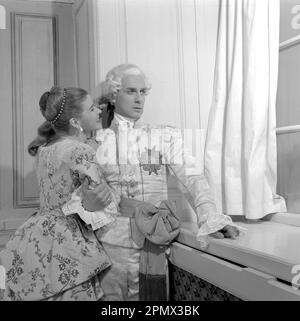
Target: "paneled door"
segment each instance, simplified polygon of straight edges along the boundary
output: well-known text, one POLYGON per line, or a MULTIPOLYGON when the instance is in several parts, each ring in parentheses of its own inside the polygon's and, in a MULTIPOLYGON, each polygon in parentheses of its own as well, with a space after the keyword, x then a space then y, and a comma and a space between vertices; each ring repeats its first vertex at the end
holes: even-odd
POLYGON ((35 211, 39 204, 37 180, 35 172, 35 161, 27 152, 27 145, 36 135, 37 128, 43 121, 38 104, 41 94, 56 84, 64 86, 76 86, 76 80, 74 30, 72 7, 72 3, 63 3, 36 1, 13 0, 5 1, 0 0, 0 4, 6 9, 6 22, 5 29, 0 29, 0 102, 1 106, 0 127, 0 247, 5 237, 22 223, 35 211))

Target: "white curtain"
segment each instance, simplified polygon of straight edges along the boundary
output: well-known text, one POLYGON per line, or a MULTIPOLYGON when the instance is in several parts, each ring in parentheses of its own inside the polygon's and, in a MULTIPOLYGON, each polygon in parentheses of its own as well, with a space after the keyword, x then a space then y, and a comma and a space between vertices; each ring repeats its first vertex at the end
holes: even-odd
POLYGON ((276 121, 275 108, 277 83, 279 44, 279 0, 220 0, 220 6, 213 100, 210 113, 205 151, 205 171, 216 200, 219 211, 230 215, 243 215, 249 219, 258 219, 270 213, 286 211, 285 200, 276 193, 277 169, 276 131, 276 121))

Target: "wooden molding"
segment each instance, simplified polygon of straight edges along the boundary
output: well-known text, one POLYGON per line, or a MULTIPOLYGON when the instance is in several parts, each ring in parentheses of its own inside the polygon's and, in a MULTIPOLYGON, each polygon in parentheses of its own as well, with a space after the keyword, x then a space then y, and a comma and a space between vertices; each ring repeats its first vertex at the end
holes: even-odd
MULTIPOLYGON (((53 61, 52 65, 53 79, 53 83, 57 85, 58 69, 58 62, 57 27, 57 16, 35 14, 17 13, 11 13, 11 19, 12 23, 11 28, 12 68, 12 95, 13 109, 12 113, 13 119, 13 193, 13 202, 14 208, 29 208, 39 206, 39 195, 26 196, 25 193, 26 185, 24 168, 25 162, 24 156, 26 151, 24 139, 24 114, 30 106, 25 106, 24 97, 23 95, 25 90, 24 77, 29 76, 24 74, 24 68, 22 59, 24 58, 22 43, 23 39, 23 23, 29 19, 35 22, 38 21, 49 23, 52 29, 52 33, 50 41, 52 41, 51 45, 53 49, 53 61)), ((31 73, 35 73, 33 69, 31 73)))
POLYGON ((90 75, 91 63, 90 59, 91 55, 90 44, 90 33, 89 10, 87 1, 83 0, 79 5, 74 14, 75 30, 75 52, 77 71, 76 73, 77 83, 79 87, 87 87, 88 91, 91 92, 91 79, 90 75), (88 82, 89 83, 84 86, 80 83, 80 77, 79 79, 80 70, 79 66, 80 66, 79 47, 79 35, 80 37, 79 28, 79 22, 78 24, 79 14, 85 10, 84 14, 86 15, 84 21, 86 21, 87 25, 87 35, 88 43, 87 47, 88 55, 87 53, 89 69, 88 71, 89 75, 88 78, 88 82))

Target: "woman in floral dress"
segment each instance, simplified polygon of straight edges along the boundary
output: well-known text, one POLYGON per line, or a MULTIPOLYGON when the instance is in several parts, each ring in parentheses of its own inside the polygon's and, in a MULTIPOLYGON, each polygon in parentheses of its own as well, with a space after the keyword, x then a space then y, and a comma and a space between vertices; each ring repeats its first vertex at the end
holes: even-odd
MULTIPOLYGON (((104 180, 95 158, 93 149, 84 142, 91 132, 101 128, 101 111, 85 90, 77 88, 64 88, 53 87, 50 92, 44 93, 40 100, 40 110, 47 121, 39 128, 40 140, 35 140, 29 147, 29 153, 36 156, 37 173, 40 192, 40 210, 31 216, 13 235, 0 255, 0 263, 6 268, 6 289, 4 295, 4 300, 98 300, 102 298, 101 277, 111 263, 102 246, 96 238, 90 225, 86 224, 78 214, 64 215, 62 209, 63 205, 71 198, 72 192, 84 183, 88 188, 102 191, 92 206, 99 211, 112 202, 113 195, 104 180)), ((85 192, 82 203, 82 211, 86 216, 92 201, 85 192)))

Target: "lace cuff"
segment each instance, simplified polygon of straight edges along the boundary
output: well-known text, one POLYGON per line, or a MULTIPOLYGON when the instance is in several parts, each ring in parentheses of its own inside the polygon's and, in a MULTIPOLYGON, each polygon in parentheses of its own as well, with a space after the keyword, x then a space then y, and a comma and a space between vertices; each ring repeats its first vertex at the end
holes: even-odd
POLYGON ((227 225, 230 225, 236 227, 240 232, 242 228, 234 223, 233 222, 230 216, 222 214, 216 213, 209 213, 204 215, 203 215, 198 219, 198 223, 199 229, 197 233, 196 239, 200 242, 200 246, 203 247, 207 247, 209 243, 209 234, 219 231, 227 225))
POLYGON ((84 222, 92 227, 93 230, 96 230, 113 222, 114 222, 115 218, 110 214, 116 212, 115 204, 112 202, 103 210, 92 212, 85 210, 82 205, 82 200, 80 196, 74 191, 71 198, 68 202, 63 205, 62 210, 65 215, 69 215, 72 214, 77 213, 84 222))

